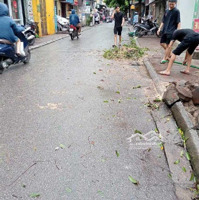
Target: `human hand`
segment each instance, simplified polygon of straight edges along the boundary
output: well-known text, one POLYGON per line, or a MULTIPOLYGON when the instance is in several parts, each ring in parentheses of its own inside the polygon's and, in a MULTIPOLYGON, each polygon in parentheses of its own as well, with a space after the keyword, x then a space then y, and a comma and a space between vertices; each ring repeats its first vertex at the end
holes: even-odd
POLYGON ((157 34, 159 37, 160 33, 160 29, 158 29, 157 34))

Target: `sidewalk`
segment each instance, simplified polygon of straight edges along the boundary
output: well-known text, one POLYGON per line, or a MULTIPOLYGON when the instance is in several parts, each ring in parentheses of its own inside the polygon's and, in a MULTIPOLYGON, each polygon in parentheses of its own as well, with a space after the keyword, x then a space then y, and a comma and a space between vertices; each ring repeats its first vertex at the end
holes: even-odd
MULTIPOLYGON (((163 48, 160 45, 160 38, 158 38, 153 36, 149 36, 147 37, 143 37, 138 39, 138 43, 139 43, 141 47, 145 47, 149 49, 148 56, 149 56, 149 60, 157 73, 160 80, 164 82, 167 82, 178 81, 183 79, 187 81, 191 80, 194 81, 199 81, 199 70, 194 68, 191 68, 190 73, 190 75, 187 75, 180 73, 180 70, 185 69, 185 67, 181 65, 175 64, 173 66, 170 76, 166 76, 160 75, 158 73, 163 70, 166 69, 167 65, 167 63, 165 64, 160 64, 161 59, 162 61, 164 50, 163 52, 163 48)), ((184 54, 181 54, 183 55, 177 57, 176 61, 183 62, 184 58, 184 54)), ((199 67, 199 60, 194 60, 193 58, 192 65, 199 67)))
MULTIPOLYGON (((30 47, 30 50, 33 50, 40 47, 51 43, 65 38, 69 36, 69 35, 65 33, 61 34, 63 33, 57 33, 59 34, 48 35, 38 38, 37 37, 34 45, 30 47)), ((85 31, 91 28, 89 27, 83 27, 82 30, 83 33, 85 31)))
MULTIPOLYGON (((153 80, 157 90, 160 95, 162 95, 166 88, 165 86, 169 85, 169 82, 177 82, 181 80, 188 81, 194 83, 199 83, 199 69, 191 68, 190 71, 190 75, 186 75, 179 72, 185 68, 185 66, 174 64, 170 76, 166 76, 158 74, 161 71, 166 69, 167 64, 160 64, 164 54, 164 50, 162 48, 159 43, 160 39, 156 37, 149 37, 138 38, 138 42, 139 46, 149 48, 148 55, 148 62, 147 59, 144 62, 147 69, 150 75, 153 80)), ((184 133, 184 137, 189 139, 186 142, 186 148, 190 155, 191 156, 190 161, 194 170, 197 182, 199 183, 199 132, 198 128, 194 128, 193 122, 191 119, 193 114, 188 113, 187 109, 183 106, 183 102, 176 101, 171 106, 171 110, 174 117, 177 123, 178 127, 180 127, 184 133)), ((185 53, 184 52, 181 56, 177 57, 176 61, 183 62, 185 53)), ((199 60, 194 59, 191 64, 199 67, 199 60)), ((191 104, 187 103, 186 106, 191 108, 191 104)), ((171 93, 171 100, 175 95, 171 93)), ((189 110, 190 113, 190 109, 189 110)))

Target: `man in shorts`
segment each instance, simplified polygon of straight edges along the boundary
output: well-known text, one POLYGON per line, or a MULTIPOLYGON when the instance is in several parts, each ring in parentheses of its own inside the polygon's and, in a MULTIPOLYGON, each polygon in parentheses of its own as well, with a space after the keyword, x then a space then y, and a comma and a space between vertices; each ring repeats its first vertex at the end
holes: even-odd
POLYGON ((157 34, 159 35, 161 30, 162 30, 162 35, 160 43, 161 45, 165 50, 165 54, 161 62, 161 64, 162 64, 166 63, 168 59, 167 54, 168 56, 168 46, 172 38, 172 36, 173 32, 177 29, 180 29, 180 12, 176 7, 177 0, 169 0, 169 9, 167 10, 166 11, 163 17, 162 22, 158 30, 157 34), (163 27, 163 31, 162 29, 163 27))
POLYGON ((120 12, 120 8, 121 7, 117 6, 116 5, 115 10, 112 15, 112 19, 115 19, 114 34, 115 35, 114 38, 114 43, 113 47, 116 47, 117 45, 117 35, 119 35, 119 46, 121 46, 122 36, 121 37, 122 33, 122 28, 125 22, 124 16, 122 12, 120 12))
POLYGON ((172 40, 169 45, 169 49, 171 49, 173 44, 174 44, 175 40, 177 40, 181 42, 173 52, 172 51, 171 57, 169 61, 167 69, 165 71, 161 71, 160 74, 169 76, 171 71, 172 66, 175 60, 177 55, 180 55, 183 51, 187 49, 184 61, 183 60, 183 64, 187 64, 187 65, 186 69, 181 71, 181 73, 188 74, 190 74, 190 69, 192 58, 192 54, 199 44, 199 33, 194 32, 192 29, 179 29, 181 30, 177 30, 173 33, 172 40))

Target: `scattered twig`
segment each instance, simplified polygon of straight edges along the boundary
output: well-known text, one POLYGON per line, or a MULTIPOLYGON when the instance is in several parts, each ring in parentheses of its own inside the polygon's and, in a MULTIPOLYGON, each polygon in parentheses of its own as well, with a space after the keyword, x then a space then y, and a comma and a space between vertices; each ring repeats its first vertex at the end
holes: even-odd
POLYGON ((60 169, 57 164, 57 161, 55 159, 55 165, 58 170, 60 170, 60 169))
POLYGON ((31 168, 38 163, 36 162, 35 162, 30 166, 19 176, 10 184, 7 186, 11 186, 13 184, 22 176, 31 168))

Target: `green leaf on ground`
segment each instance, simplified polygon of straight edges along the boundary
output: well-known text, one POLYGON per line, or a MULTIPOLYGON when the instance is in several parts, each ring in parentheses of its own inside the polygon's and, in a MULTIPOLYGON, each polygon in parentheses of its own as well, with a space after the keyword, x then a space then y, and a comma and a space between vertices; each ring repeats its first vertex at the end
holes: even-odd
POLYGON ((178 130, 181 136, 184 135, 183 130, 182 132, 181 128, 178 128, 178 130))
POLYGON ((120 94, 120 91, 116 91, 117 94, 120 94))
POLYGON ((134 184, 138 185, 140 183, 138 181, 133 178, 134 177, 129 176, 128 179, 134 184))
POLYGON ((110 101, 106 100, 105 99, 104 103, 108 103, 110 101))
POLYGON ((23 186, 21 187, 26 188, 26 185, 24 184, 21 185, 23 186))
POLYGON ((29 197, 33 198, 37 198, 41 195, 38 193, 33 193, 29 195, 31 196, 29 197))
POLYGON ((187 171, 185 167, 182 167, 182 169, 185 173, 187 171))
POLYGON ((66 192, 69 193, 73 192, 72 191, 72 189, 70 188, 66 188, 66 192))
POLYGON ((199 185, 198 183, 196 187, 197 191, 199 191, 199 185))
POLYGON ((141 85, 139 85, 134 87, 131 89, 136 89, 141 88, 141 85))
POLYGON ((169 178, 172 178, 172 176, 170 172, 168 175, 169 178))
POLYGON ((179 158, 178 160, 175 161, 174 164, 179 164, 180 162, 179 158))
POLYGON ((160 102, 163 101, 159 98, 157 98, 152 101, 156 102, 160 102))
POLYGON ((155 132, 158 133, 159 133, 159 131, 156 127, 155 129, 155 132))
POLYGON ((120 155, 118 151, 117 150, 115 151, 118 158, 120 155))
POLYGON ((64 149, 65 147, 65 145, 61 144, 59 145, 61 149, 64 149))
POLYGON ((102 196, 105 194, 103 192, 99 190, 99 191, 96 192, 102 196))
POLYGON ((141 131, 137 130, 135 130, 134 133, 143 134, 141 131))
POLYGON ((185 156, 184 155, 184 151, 182 150, 180 154, 181 157, 185 156))
POLYGON ((96 74, 96 72, 93 72, 93 74, 96 74))
POLYGON ((190 154, 187 152, 186 151, 186 156, 189 161, 191 160, 190 154))
POLYGON ((121 100, 119 98, 118 103, 121 103, 121 100))
POLYGON ((193 171, 192 173, 189 181, 194 181, 195 177, 193 171))

